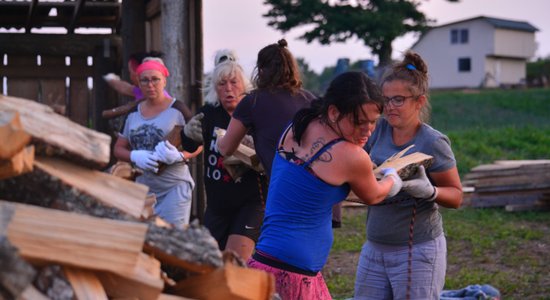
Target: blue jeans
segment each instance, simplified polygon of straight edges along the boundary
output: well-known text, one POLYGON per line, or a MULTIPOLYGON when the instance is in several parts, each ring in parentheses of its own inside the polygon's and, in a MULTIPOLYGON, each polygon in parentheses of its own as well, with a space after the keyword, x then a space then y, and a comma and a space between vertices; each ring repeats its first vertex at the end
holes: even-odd
MULTIPOLYGON (((408 259, 409 251, 408 246, 388 246, 367 241, 363 246, 358 265, 356 276, 354 300, 373 299, 406 299, 408 280, 408 259)), ((444 286, 445 280, 447 247, 445 236, 441 236, 431 241, 413 245, 411 274, 410 299, 432 299, 437 300, 444 286)))

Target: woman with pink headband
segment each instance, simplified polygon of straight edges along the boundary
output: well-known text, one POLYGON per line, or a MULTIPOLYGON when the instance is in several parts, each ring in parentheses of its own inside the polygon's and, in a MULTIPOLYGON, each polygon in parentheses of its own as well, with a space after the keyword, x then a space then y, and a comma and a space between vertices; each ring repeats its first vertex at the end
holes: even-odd
POLYGON ((148 185, 150 193, 154 193, 157 201, 154 207, 155 214, 159 216, 175 226, 180 227, 189 222, 192 194, 194 183, 187 165, 186 160, 199 154, 201 149, 193 153, 181 152, 174 146, 164 140, 167 135, 176 125, 183 126, 185 122, 183 114, 173 106, 177 100, 164 95, 164 90, 169 72, 162 62, 155 60, 148 60, 139 65, 136 70, 138 77, 139 85, 145 100, 138 105, 134 111, 129 113, 125 121, 123 129, 114 146, 114 155, 120 160, 132 162, 144 172, 136 178, 136 182, 148 185), (161 173, 157 174, 160 161, 168 165, 161 173))

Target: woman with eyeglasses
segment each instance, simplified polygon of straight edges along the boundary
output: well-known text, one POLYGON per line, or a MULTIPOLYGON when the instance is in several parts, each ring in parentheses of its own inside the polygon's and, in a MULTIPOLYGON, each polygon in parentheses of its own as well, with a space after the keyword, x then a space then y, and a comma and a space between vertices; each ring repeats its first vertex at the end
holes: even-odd
POLYGON ((462 189, 454 155, 448 137, 425 123, 429 117, 430 105, 428 98, 428 66, 418 54, 408 51, 401 62, 394 64, 383 76, 381 82, 382 91, 385 98, 384 117, 380 119, 374 132, 365 147, 374 163, 379 165, 394 154, 410 146, 415 145, 406 153, 421 152, 434 157, 432 165, 427 169, 420 167, 414 176, 403 183, 403 189, 395 196, 389 197, 379 204, 369 207, 367 214, 367 242, 363 245, 356 276, 354 299, 439 299, 445 280, 447 250, 442 220, 438 207, 458 208, 462 201, 462 189))
POLYGON ((165 95, 164 90, 169 73, 164 64, 157 60, 150 60, 144 62, 137 67, 136 71, 140 88, 145 98, 126 118, 123 129, 119 135, 114 147, 114 155, 120 160, 134 163, 144 173, 136 178, 136 182, 148 185, 150 193, 154 193, 156 197, 156 203, 154 207, 155 214, 177 227, 181 227, 189 222, 192 194, 194 183, 185 160, 198 155, 200 151, 195 153, 181 152, 175 147, 164 140, 167 135, 176 125, 181 126, 185 124, 184 117, 180 111, 174 107, 176 100, 165 95), (162 172, 158 173, 159 161, 168 165, 162 172))
POLYGON ((193 151, 200 145, 205 145, 204 154, 204 180, 207 205, 203 220, 205 225, 216 240, 221 250, 230 250, 236 253, 245 261, 250 258, 259 235, 262 221, 266 194, 266 180, 264 176, 253 170, 240 165, 241 170, 236 174, 229 171, 222 156, 215 146, 217 138, 216 129, 226 129, 236 107, 250 89, 251 85, 237 59, 233 51, 225 49, 216 52, 215 59, 215 68, 210 74, 205 85, 205 104, 183 129, 184 150, 193 151))

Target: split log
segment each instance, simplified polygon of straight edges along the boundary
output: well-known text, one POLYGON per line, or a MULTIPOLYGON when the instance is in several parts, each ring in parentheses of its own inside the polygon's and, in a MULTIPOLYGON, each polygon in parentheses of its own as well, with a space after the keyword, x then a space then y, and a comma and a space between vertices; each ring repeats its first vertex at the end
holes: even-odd
MULTIPOLYGON (((241 161, 247 166, 252 169, 258 172, 263 172, 264 170, 263 166, 262 166, 259 158, 256 153, 254 149, 246 145, 241 142, 238 146, 233 155, 231 155, 235 157, 241 161)), ((225 129, 218 128, 216 131, 217 139, 221 138, 225 135, 226 131, 225 129)))
MULTIPOLYGON (((427 169, 433 162, 433 157, 420 152, 416 152, 411 154, 397 158, 393 160, 385 162, 373 170, 375 175, 377 179, 382 179, 382 169, 387 168, 395 168, 401 179, 405 180, 411 176, 415 174, 419 166, 422 165, 427 169)), ((354 203, 365 204, 360 198, 352 192, 350 192, 345 201, 356 202, 354 203)))
POLYGON ((145 240, 144 248, 144 252, 151 254, 158 259, 164 264, 171 266, 176 266, 195 273, 206 273, 222 266, 222 254, 215 239, 211 235, 207 228, 197 223, 192 223, 184 229, 160 227, 151 223, 148 228, 145 240))
POLYGON ((87 270, 74 268, 65 266, 63 269, 65 275, 73 289, 76 297, 79 300, 106 300, 108 299, 104 289, 96 275, 92 272, 87 270))
POLYGON ((71 121, 67 118, 56 113, 50 107, 31 100, 0 95, 0 111, 17 111, 20 115, 22 127, 32 138, 31 143, 35 144, 37 154, 44 154, 50 156, 61 156, 74 161, 80 164, 99 169, 104 167, 109 163, 110 157, 110 149, 111 137, 105 134, 89 129, 71 121))
POLYGON ((427 169, 431 165, 433 161, 433 157, 420 152, 416 152, 395 159, 389 162, 385 162, 376 168, 374 170, 375 175, 378 179, 382 178, 381 171, 386 168, 395 168, 401 179, 405 180, 406 179, 415 174, 419 166, 422 165, 427 169))
POLYGON ((157 299, 164 287, 164 282, 161 277, 161 270, 159 261, 145 254, 141 253, 134 269, 122 272, 113 273, 111 272, 97 272, 96 274, 107 294, 111 298, 118 298, 125 297, 135 299, 157 299))
POLYGON ((21 152, 24 148, 31 140, 31 136, 26 132, 24 130, 20 120, 19 114, 17 111, 9 110, 0 110, 0 141, 4 141, 0 145, 0 160, 9 159, 17 153, 21 152))
POLYGON ((137 100, 133 101, 132 101, 120 106, 111 109, 105 110, 102 113, 102 117, 105 118, 109 119, 117 117, 128 114, 130 112, 136 108, 139 103, 145 100, 145 98, 137 100))
MULTIPOLYGON (((5 235, 14 246, 18 248, 22 257, 31 262, 50 262, 96 270, 112 272, 121 276, 136 273, 136 266, 145 265, 142 250, 143 244, 147 230, 147 224, 98 218, 55 210, 26 205, 0 201, 0 235, 5 235)), ((141 270, 141 276, 148 280, 155 281, 157 273, 141 270)), ((147 264, 155 264, 153 261, 147 264)))
POLYGON ((81 167, 56 158, 39 157, 34 162, 34 171, 17 177, 0 181, 0 193, 5 200, 25 203, 95 216, 123 220, 137 220, 141 216, 147 194, 148 187, 102 172, 81 167))
POLYGON ((67 278, 63 272, 61 266, 57 265, 48 265, 40 270, 35 281, 35 285, 39 291, 49 298, 53 300, 71 300, 75 299, 75 293, 72 287, 67 278))
POLYGON ((20 257, 16 248, 4 237, 0 237, 0 299, 17 299, 30 285, 31 287, 37 272, 32 266, 20 257))
POLYGON ((24 148, 19 152, 10 158, 5 160, 0 160, 0 180, 12 177, 18 176, 25 173, 33 171, 34 153, 34 146, 31 145, 24 148))
POLYGON ((208 274, 198 275, 179 282, 173 287, 169 288, 169 292, 181 296, 207 300, 221 299, 264 300, 271 299, 275 291, 275 281, 273 275, 260 270, 239 267, 232 264, 226 264, 224 267, 208 274))

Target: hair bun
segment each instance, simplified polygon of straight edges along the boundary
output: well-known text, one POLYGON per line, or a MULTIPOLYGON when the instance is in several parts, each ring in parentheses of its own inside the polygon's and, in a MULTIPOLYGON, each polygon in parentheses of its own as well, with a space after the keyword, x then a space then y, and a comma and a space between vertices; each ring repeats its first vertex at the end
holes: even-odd
POLYGON ((277 42, 280 47, 284 47, 283 48, 288 46, 288 44, 286 40, 284 39, 282 39, 277 42))

